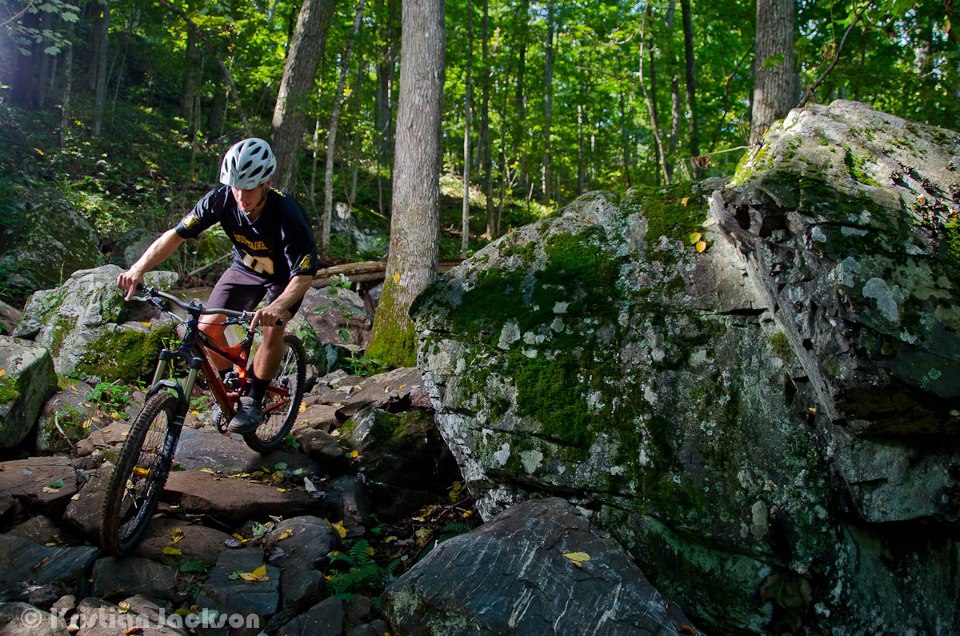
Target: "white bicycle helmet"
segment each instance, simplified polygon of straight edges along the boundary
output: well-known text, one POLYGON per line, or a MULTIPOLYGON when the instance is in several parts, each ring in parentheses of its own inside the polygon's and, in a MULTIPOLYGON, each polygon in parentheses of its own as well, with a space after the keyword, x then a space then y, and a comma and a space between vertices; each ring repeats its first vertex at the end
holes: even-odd
POLYGON ((276 159, 268 143, 262 139, 256 138, 249 138, 237 143, 229 149, 225 155, 221 165, 220 182, 225 185, 241 189, 252 189, 266 182, 272 175, 276 168, 276 159))

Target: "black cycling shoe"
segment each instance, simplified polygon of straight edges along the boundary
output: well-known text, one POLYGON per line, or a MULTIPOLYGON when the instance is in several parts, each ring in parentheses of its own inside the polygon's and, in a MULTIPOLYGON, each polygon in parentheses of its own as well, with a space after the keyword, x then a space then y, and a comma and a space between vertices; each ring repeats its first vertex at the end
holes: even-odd
POLYGON ((228 430, 234 433, 245 434, 254 431, 262 422, 264 418, 260 404, 253 398, 249 396, 244 396, 240 398, 240 404, 237 413, 228 426, 228 430))

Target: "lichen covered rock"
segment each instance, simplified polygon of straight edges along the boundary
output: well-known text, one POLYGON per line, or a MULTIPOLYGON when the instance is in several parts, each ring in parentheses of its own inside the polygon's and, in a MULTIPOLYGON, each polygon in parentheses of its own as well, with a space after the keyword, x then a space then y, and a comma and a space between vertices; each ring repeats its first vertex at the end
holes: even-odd
POLYGON ((9 448, 14 447, 25 439, 35 423, 43 403, 56 388, 57 381, 50 355, 45 349, 30 342, 7 336, 0 335, 0 448, 9 448))
POLYGON ((413 307, 420 341, 418 363, 436 410, 436 421, 487 517, 521 499, 550 492, 591 508, 631 551, 654 583, 717 632, 789 630, 845 625, 855 630, 922 624, 958 625, 953 606, 960 580, 951 574, 939 595, 929 595, 943 553, 957 554, 953 540, 900 551, 926 573, 901 582, 896 603, 866 603, 891 591, 901 569, 877 556, 898 530, 862 524, 896 522, 955 524, 960 497, 955 468, 958 463, 958 260, 952 246, 960 181, 950 169, 952 156, 960 155, 957 135, 896 120, 861 105, 842 102, 793 113, 718 192, 686 186, 632 190, 620 199, 597 193, 586 195, 552 217, 510 233, 437 281, 413 307), (869 562, 874 584, 861 577, 869 562))
MULTIPOLYGON (((32 339, 49 350, 54 360, 54 366, 60 374, 79 373, 87 377, 132 382, 149 373, 154 364, 161 339, 170 333, 169 325, 156 324, 135 313, 143 303, 124 303, 124 295, 116 285, 117 276, 122 270, 113 264, 94 269, 75 271, 61 287, 36 292, 30 297, 14 335, 32 339)), ((147 285, 168 287, 176 281, 176 274, 169 272, 152 272, 147 275, 147 285)))

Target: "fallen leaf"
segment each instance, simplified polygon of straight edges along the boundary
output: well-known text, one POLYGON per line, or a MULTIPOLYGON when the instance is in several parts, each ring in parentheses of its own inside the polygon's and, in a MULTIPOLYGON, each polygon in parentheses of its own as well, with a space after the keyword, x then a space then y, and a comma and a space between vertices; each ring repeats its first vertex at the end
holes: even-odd
POLYGON ((400 276, 399 272, 395 272, 392 278, 393 283, 395 284, 399 283, 400 277, 400 276))
POLYGON ((143 627, 139 626, 133 626, 128 628, 123 631, 124 636, 130 636, 143 635, 144 631, 143 627))
POLYGON ((58 478, 47 485, 53 489, 61 489, 64 485, 64 478, 58 478))
POLYGON ((4 369, 0 368, 0 377, 3 377, 6 373, 4 369))
POLYGON ((247 582, 264 582, 269 581, 269 577, 267 574, 265 564, 260 566, 251 572, 241 572, 239 575, 241 579, 247 582))
POLYGON ((281 541, 293 536, 294 532, 292 528, 287 528, 277 537, 277 541, 281 541))
POLYGON ((126 613, 130 611, 131 607, 130 603, 126 601, 121 601, 118 605, 118 611, 121 613, 126 613))
POLYGON ((689 197, 683 197, 681 200, 681 205, 686 206, 687 206, 689 201, 689 197))
POLYGON ((341 539, 346 538, 347 532, 344 526, 342 521, 338 521, 338 522, 330 524, 332 529, 337 532, 338 535, 341 539))
POLYGON ((317 492, 317 488, 313 482, 308 477, 304 477, 304 485, 306 492, 311 494, 317 492))
POLYGON ((591 559, 590 555, 584 552, 564 552, 563 556, 567 558, 577 567, 582 567, 583 564, 591 559))
POLYGON ((701 240, 696 243, 695 247, 698 253, 702 253, 706 250, 707 246, 707 245, 706 241, 701 240))
POLYGON ((182 555, 182 551, 179 549, 171 546, 167 546, 163 548, 162 553, 165 555, 174 556, 178 556, 182 555))
POLYGON ((302 413, 306 410, 307 407, 305 402, 301 402, 299 409, 299 412, 302 413))
POLYGON ((702 236, 703 235, 699 232, 692 232, 688 237, 689 242, 690 244, 694 244, 701 240, 702 236))
POLYGON ((216 475, 217 473, 214 469, 207 467, 202 467, 199 471, 211 474, 216 475))
POLYGON ((359 457, 359 453, 357 450, 353 450, 350 454, 350 456, 351 458, 356 459, 359 457))

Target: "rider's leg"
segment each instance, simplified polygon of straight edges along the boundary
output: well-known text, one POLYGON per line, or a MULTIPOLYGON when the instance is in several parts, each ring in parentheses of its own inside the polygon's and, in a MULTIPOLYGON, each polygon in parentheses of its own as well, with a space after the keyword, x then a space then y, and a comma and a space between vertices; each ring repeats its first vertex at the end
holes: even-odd
MULTIPOLYGON (((226 348, 228 344, 225 333, 226 328, 224 324, 226 316, 221 314, 205 315, 201 320, 199 329, 218 344, 226 348)), ((233 366, 231 362, 225 358, 208 349, 211 358, 218 371, 222 372, 230 370, 233 366)))

